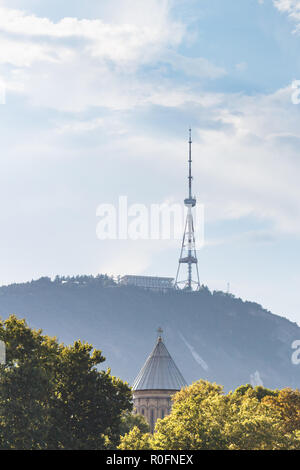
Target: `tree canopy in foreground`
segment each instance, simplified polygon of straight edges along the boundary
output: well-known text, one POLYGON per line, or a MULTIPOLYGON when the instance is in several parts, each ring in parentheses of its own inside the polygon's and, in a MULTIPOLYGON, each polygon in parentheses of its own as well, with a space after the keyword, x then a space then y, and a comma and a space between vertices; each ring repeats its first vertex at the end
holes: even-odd
POLYGON ((67 346, 58 343, 56 339, 42 334, 42 330, 35 330, 28 327, 25 321, 11 315, 6 321, 0 323, 0 339, 6 343, 6 364, 0 366, 0 449, 105 449, 117 445, 124 426, 124 413, 131 410, 131 391, 128 385, 110 374, 110 370, 98 370, 98 366, 106 361, 100 350, 94 350, 91 345, 77 340, 73 345, 67 346))
POLYGON ((199 381, 177 393, 173 399, 173 407, 170 415, 157 422, 154 434, 144 433, 139 429, 135 428, 121 438, 119 449, 124 450, 142 449, 171 450, 223 449, 234 450, 300 449, 300 391, 288 389, 274 391, 261 387, 243 386, 225 395, 221 386, 204 381, 199 381))

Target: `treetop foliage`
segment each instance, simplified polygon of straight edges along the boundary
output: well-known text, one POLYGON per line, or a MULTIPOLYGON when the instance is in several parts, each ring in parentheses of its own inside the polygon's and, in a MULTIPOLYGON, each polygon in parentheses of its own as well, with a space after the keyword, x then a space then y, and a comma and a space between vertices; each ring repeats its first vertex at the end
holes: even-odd
POLYGON ((7 320, 0 322, 0 339, 6 343, 7 360, 5 365, 0 366, 0 449, 104 449, 118 443, 123 412, 132 408, 130 387, 118 378, 112 377, 109 370, 99 370, 98 366, 105 361, 101 351, 93 349, 92 345, 79 340, 68 346, 58 343, 57 339, 42 334, 42 330, 35 330, 28 327, 25 320, 21 320, 12 314, 7 320))
POLYGON ((254 388, 250 385, 243 386, 232 392, 225 394, 222 387, 216 384, 201 380, 175 394, 173 400, 173 407, 170 415, 161 420, 157 421, 154 434, 144 433, 137 429, 133 429, 126 435, 121 438, 120 449, 132 450, 137 449, 174 450, 259 450, 300 449, 300 391, 288 389, 273 391, 259 387, 254 388))

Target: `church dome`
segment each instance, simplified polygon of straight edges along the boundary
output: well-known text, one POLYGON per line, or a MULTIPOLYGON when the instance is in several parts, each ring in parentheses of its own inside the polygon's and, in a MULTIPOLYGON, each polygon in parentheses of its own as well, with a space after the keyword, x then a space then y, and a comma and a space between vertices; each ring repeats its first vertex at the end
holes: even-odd
POLYGON ((182 375, 173 360, 162 340, 161 336, 159 336, 156 345, 140 371, 133 384, 132 391, 147 390, 163 390, 178 391, 187 385, 182 375))

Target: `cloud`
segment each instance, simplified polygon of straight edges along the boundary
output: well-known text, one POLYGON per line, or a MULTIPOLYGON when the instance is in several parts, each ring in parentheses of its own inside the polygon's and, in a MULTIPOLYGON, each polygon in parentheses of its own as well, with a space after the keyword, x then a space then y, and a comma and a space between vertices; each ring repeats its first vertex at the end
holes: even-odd
MULTIPOLYGON (((66 50, 67 46, 74 54, 77 50, 95 59, 108 60, 120 66, 130 63, 148 63, 162 48, 175 46, 181 42, 184 34, 184 27, 181 23, 173 21, 168 17, 168 11, 165 7, 166 2, 162 2, 160 14, 155 23, 126 24, 106 23, 99 19, 90 19, 64 18, 55 23, 47 18, 42 18, 32 14, 28 14, 23 11, 0 7, 0 29, 7 55, 14 52, 18 45, 21 49, 25 39, 25 53, 24 64, 18 60, 18 65, 31 65, 34 59, 38 61, 44 60, 52 62, 54 58, 52 55, 56 50, 61 62, 65 62, 65 56, 60 54, 61 49, 66 50), (4 32, 15 40, 9 42, 3 36, 4 32), (82 43, 75 42, 73 48, 70 40, 76 40, 82 43), (28 55, 30 60, 25 60, 28 55), (65 40, 66 44, 62 45, 65 40)), ((155 4, 154 0, 149 1, 155 4)))
POLYGON ((200 78, 205 77, 213 79, 222 77, 227 74, 224 68, 218 67, 214 65, 206 59, 202 58, 195 58, 185 57, 177 53, 173 52, 169 52, 164 58, 164 62, 171 64, 174 70, 182 71, 186 74, 200 78))
POLYGON ((161 17, 155 24, 148 25, 122 24, 108 24, 99 19, 84 19, 80 20, 72 17, 62 19, 56 23, 51 21, 47 18, 43 18, 33 15, 28 15, 24 11, 11 9, 0 7, 0 30, 6 33, 31 37, 64 39, 69 38, 82 38, 90 41, 91 43, 87 45, 87 49, 93 55, 109 58, 110 60, 123 61, 131 60, 141 53, 147 45, 156 46, 164 43, 171 44, 177 44, 181 41, 183 33, 183 26, 179 23, 170 21, 162 14, 166 11, 163 7, 161 17))
MULTIPOLYGON (((170 110, 170 115, 182 116, 186 125, 186 115, 193 121, 195 185, 200 201, 206 204, 205 214, 207 222, 253 217, 272 225, 271 229, 278 233, 300 234, 300 193, 297 176, 299 172, 299 106, 291 104, 291 86, 269 94, 214 93, 205 91, 191 80, 179 81, 160 72, 162 62, 192 77, 206 77, 213 79, 223 75, 227 72, 203 58, 184 57, 175 49, 184 39, 187 26, 173 20, 168 2, 153 2, 155 15, 140 7, 132 14, 123 7, 112 21, 64 18, 56 22, 17 10, 1 8, 0 29, 0 62, 4 67, 1 72, 10 89, 24 94, 32 105, 72 113, 60 119, 54 119, 53 129, 48 132, 44 140, 49 148, 40 150, 34 147, 32 135, 15 148, 15 152, 47 155, 86 155, 86 135, 100 133, 105 143, 98 143, 94 153, 114 155, 116 161, 129 160, 159 162, 161 171, 182 171, 182 160, 186 148, 181 136, 174 135, 165 141, 151 129, 139 127, 139 119, 145 109, 164 108, 170 110), (97 108, 97 114, 79 116, 75 113, 97 108), (76 149, 71 141, 73 136, 76 136, 76 149), (115 139, 108 144, 105 135, 108 141, 113 133, 115 139)), ((181 200, 182 192, 176 190, 170 195, 181 200)), ((148 262, 148 257, 143 262, 143 270, 148 262)))
MULTIPOLYGON (((194 96, 190 95, 193 105, 189 114, 198 124, 193 125, 193 162, 195 175, 194 188, 199 195, 198 201, 205 204, 205 218, 207 223, 223 220, 236 220, 246 218, 255 218, 262 223, 268 224, 268 228, 276 233, 296 235, 300 235, 300 224, 298 215, 300 211, 300 190, 298 182, 298 174, 300 170, 299 153, 299 141, 300 107, 291 103, 292 87, 288 86, 273 93, 249 96, 238 94, 216 94, 208 97, 204 104, 194 96), (201 113, 205 114, 205 122, 201 122, 201 113)), ((138 159, 142 157, 145 161, 158 162, 162 171, 167 171, 168 167, 182 168, 182 159, 186 149, 181 135, 164 141, 144 131, 136 136, 130 126, 127 132, 119 142, 118 153, 127 155, 129 159, 138 159)), ((173 196, 180 198, 180 191, 173 196)), ((185 108, 181 101, 177 106, 185 108)))
POLYGON ((0 36, 0 64, 8 64, 13 65, 19 68, 28 68, 35 62, 41 62, 60 63, 73 57, 73 54, 71 50, 65 47, 60 47, 58 48, 54 46, 36 43, 26 40, 22 40, 22 43, 18 40, 5 38, 0 36))
MULTIPOLYGON (((258 232, 250 232, 247 240, 270 241, 269 233, 299 235, 300 190, 298 182, 298 175, 300 171, 299 148, 300 107, 291 103, 292 86, 288 86, 273 93, 248 96, 240 94, 208 93, 197 93, 186 88, 175 87, 166 92, 157 85, 152 87, 146 96, 140 91, 135 98, 134 105, 139 101, 149 105, 172 107, 171 115, 185 112, 188 106, 189 117, 193 122, 193 162, 195 175, 194 188, 198 196, 198 201, 205 204, 205 217, 206 223, 224 220, 256 219, 260 225, 258 232)), ((101 132, 102 148, 96 148, 98 154, 115 155, 118 161, 143 162, 156 172, 156 163, 162 173, 168 172, 170 179, 174 178, 173 193, 168 195, 176 202, 182 199, 182 187, 176 185, 176 175, 181 174, 186 145, 181 135, 169 135, 168 139, 164 139, 151 128, 140 127, 139 121, 143 119, 143 108, 139 112, 134 106, 130 112, 124 103, 124 108, 110 114, 84 119, 66 119, 55 124, 55 132, 66 138, 73 135, 82 136, 101 132)), ((87 141, 83 140, 82 153, 87 141)))
POLYGON ((280 11, 287 12, 293 14, 300 12, 300 1, 298 0, 273 0, 273 2, 276 7, 280 11))
POLYGON ((243 62, 236 64, 235 67, 238 72, 243 72, 247 70, 248 66, 247 62, 243 62))
POLYGON ((220 120, 228 125, 219 129, 199 129, 194 151, 197 154, 206 156, 198 162, 195 158, 195 164, 198 173, 197 178, 201 179, 204 194, 209 194, 207 201, 206 215, 214 220, 222 218, 231 219, 253 216, 266 221, 272 221, 274 230, 289 233, 300 234, 300 224, 297 215, 300 209, 300 191, 296 176, 300 168, 298 156, 299 148, 298 130, 300 118, 299 107, 291 104, 291 86, 269 95, 245 96, 238 95, 224 96, 224 103, 212 111, 211 119, 220 120))
POLYGON ((299 32, 300 28, 300 1, 298 0, 273 0, 274 5, 279 11, 283 13, 287 13, 289 17, 297 23, 296 27, 295 32, 299 32))
POLYGON ((184 75, 214 79, 226 74, 224 70, 201 57, 188 58, 175 51, 183 41, 186 33, 186 25, 172 17, 170 1, 149 0, 147 7, 143 8, 134 0, 127 0, 125 5, 133 7, 134 13, 130 13, 121 6, 114 20, 91 19, 63 18, 56 22, 19 10, 0 6, 0 73, 7 83, 7 90, 17 89, 29 98, 31 105, 55 108, 60 111, 78 112, 92 107, 99 106, 111 109, 131 109, 136 106, 154 103, 162 97, 164 105, 176 106, 189 98, 190 93, 182 87, 176 86, 172 90, 162 65, 170 66, 173 71, 182 71, 184 75), (10 86, 12 73, 15 75, 15 87, 10 86))

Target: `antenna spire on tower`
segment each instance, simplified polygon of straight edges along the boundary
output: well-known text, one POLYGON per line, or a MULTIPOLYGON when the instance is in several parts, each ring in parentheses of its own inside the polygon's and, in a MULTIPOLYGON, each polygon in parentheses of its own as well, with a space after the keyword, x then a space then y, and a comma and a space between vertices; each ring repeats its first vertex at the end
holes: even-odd
POLYGON ((198 263, 195 245, 195 236, 193 218, 192 210, 196 205, 196 198, 192 196, 192 182, 193 178, 192 173, 192 143, 191 128, 189 128, 189 160, 188 158, 189 170, 188 178, 189 186, 189 193, 188 198, 184 200, 184 203, 187 208, 187 215, 182 244, 175 284, 175 288, 179 288, 179 284, 184 284, 184 288, 189 291, 193 291, 195 285, 197 290, 200 289, 200 284, 198 268, 198 263), (182 264, 187 264, 187 279, 179 281, 179 277, 180 269, 182 264), (193 280, 192 272, 194 264, 196 268, 196 280, 193 280))

